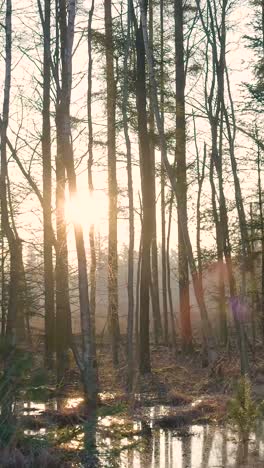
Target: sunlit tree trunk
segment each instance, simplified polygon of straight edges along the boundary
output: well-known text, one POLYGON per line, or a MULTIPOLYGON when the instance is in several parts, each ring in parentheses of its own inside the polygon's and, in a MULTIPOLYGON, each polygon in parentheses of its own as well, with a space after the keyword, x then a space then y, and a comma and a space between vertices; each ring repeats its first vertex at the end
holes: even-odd
POLYGON ((116 86, 114 72, 113 42, 112 21, 112 0, 104 0, 105 22, 106 56, 107 103, 107 143, 108 165, 108 186, 109 208, 108 252, 108 313, 112 343, 113 363, 115 367, 118 363, 119 357, 118 355, 120 336, 118 312, 118 265, 117 242, 117 194, 116 157, 116 133, 115 128, 116 98, 116 86))
MULTIPOLYGON (((163 309, 164 331, 164 337, 165 343, 168 343, 168 315, 167 292, 167 279, 166 256, 167 255, 166 248, 166 213, 165 190, 165 181, 166 183, 165 169, 163 161, 161 159, 161 176, 160 180, 161 186, 161 246, 162 272, 162 289, 163 309)), ((164 23, 163 12, 164 4, 163 0, 161 0, 160 5, 160 25, 161 29, 160 36, 160 51, 161 55, 160 74, 160 109, 163 128, 164 128, 164 61, 164 23)))
POLYGON ((129 236, 128 259, 128 278, 127 282, 128 296, 128 309, 127 332, 127 353, 128 365, 127 386, 129 391, 131 391, 133 383, 134 364, 133 349, 134 310, 134 228, 134 207, 133 188, 132 165, 132 161, 131 144, 129 134, 127 109, 128 103, 128 61, 131 44, 131 25, 132 19, 131 2, 128 0, 127 5, 127 30, 124 63, 124 75, 123 94, 122 109, 123 123, 126 147, 127 159, 128 196, 129 212, 129 236))
POLYGON ((60 48, 59 27, 59 18, 60 8, 57 0, 56 7, 56 48, 55 53, 56 57, 55 66, 55 75, 57 91, 56 113, 55 117, 56 129, 57 151, 56 158, 56 232, 57 236, 56 251, 55 281, 56 287, 56 325, 55 329, 56 333, 55 340, 57 376, 58 383, 60 383, 64 376, 68 365, 68 358, 67 353, 70 346, 71 336, 71 315, 69 291, 69 276, 68 259, 67 232, 65 216, 65 194, 66 182, 65 169, 63 157, 63 134, 62 123, 58 111, 60 98, 61 88, 58 82, 59 72, 59 52, 60 48))
POLYGON ((170 321, 171 334, 172 346, 176 354, 177 343, 176 334, 176 321, 174 313, 171 284, 171 278, 170 255, 170 239, 171 233, 172 215, 174 195, 172 192, 169 205, 168 220, 167 242, 166 245, 166 263, 167 269, 168 297, 169 301, 170 321))
MULTIPOLYGON (((74 0, 70 0, 66 6, 66 0, 59 0, 60 51, 61 53, 61 88, 60 97, 57 107, 57 120, 61 138, 61 152, 68 179, 69 189, 71 199, 74 199, 77 192, 77 188, 76 175, 74 165, 74 158, 71 134, 70 109, 72 81, 72 53, 74 34, 76 4, 74 0)), ((80 311, 82 341, 81 354, 74 346, 75 357, 80 370, 85 393, 86 401, 89 403, 96 404, 97 392, 97 367, 95 353, 95 344, 93 341, 93 331, 89 299, 87 267, 85 247, 82 227, 80 223, 74 223, 74 230, 78 270, 79 301, 80 311)))
POLYGON ((19 343, 25 340, 25 327, 24 306, 22 297, 21 282, 21 265, 23 265, 22 248, 21 241, 12 227, 12 223, 10 218, 8 206, 8 173, 7 150, 7 131, 9 120, 10 90, 11 86, 12 48, 12 5, 11 0, 6 0, 5 25, 5 68, 4 95, 1 124, 1 163, 0 186, 1 210, 1 224, 3 234, 7 239, 9 249, 10 261, 9 293, 6 329, 6 334, 9 340, 14 344, 19 343))
MULTIPOLYGON (((152 101, 151 94, 150 96, 149 126, 149 135, 151 162, 149 170, 151 171, 152 179, 152 203, 153 233, 151 248, 151 294, 153 315, 154 337, 156 345, 159 342, 162 335, 162 328, 160 308, 159 291, 158 259, 157 238, 156 215, 156 197, 155 174, 155 145, 154 141, 155 127, 155 122, 152 101)), ((149 0, 149 20, 150 42, 150 46, 153 50, 153 7, 152 0, 149 0)))
POLYGON ((147 122, 147 106, 146 83, 146 70, 144 40, 143 35, 142 24, 141 21, 139 27, 136 23, 136 52, 137 56, 136 75, 136 100, 138 124, 138 130, 141 176, 142 206, 142 255, 140 285, 140 329, 139 352, 139 363, 140 373, 143 374, 150 372, 151 368, 150 362, 149 331, 149 316, 151 275, 150 256, 153 233, 152 204, 152 175, 150 170, 151 164, 151 159, 149 137, 147 122))
MULTIPOLYGON (((176 87, 176 171, 178 195, 177 196, 177 204, 178 218, 184 219, 187 225, 188 214, 187 213, 187 181, 186 158, 186 139, 185 106, 185 81, 184 58, 183 14, 183 5, 182 0, 175 0, 174 7, 175 27, 176 87)), ((192 349, 192 332, 190 312, 189 279, 188 263, 187 254, 181 224, 178 220, 178 264, 180 314, 182 343, 183 349, 188 350, 192 349)))
POLYGON ((51 13, 50 0, 45 0, 43 12, 40 0, 38 0, 38 7, 42 25, 44 53, 43 60, 43 97, 42 120, 42 153, 43 175, 43 233, 44 255, 44 289, 45 311, 45 363, 48 368, 53 368, 53 355, 55 348, 55 313, 54 290, 53 260, 52 255, 52 189, 51 144, 50 107, 51 65, 50 19, 51 13))
POLYGON ((140 241, 138 251, 137 271, 136 286, 136 294, 135 315, 135 336, 136 358, 138 358, 139 354, 139 319, 140 299, 140 279, 141 275, 142 255, 142 228, 141 230, 140 241))
MULTIPOLYGON (((92 170, 93 162, 93 133, 92 110, 92 69, 93 65, 92 54, 92 22, 94 10, 94 0, 92 0, 91 8, 89 12, 88 21, 88 77, 87 104, 88 126, 88 187, 90 196, 92 200, 94 191, 92 170)), ((89 237, 91 261, 90 272, 90 293, 91 315, 93 334, 93 340, 95 343, 96 335, 95 317, 96 307, 96 269, 97 265, 95 239, 95 231, 94 224, 91 223, 89 230, 89 237)))

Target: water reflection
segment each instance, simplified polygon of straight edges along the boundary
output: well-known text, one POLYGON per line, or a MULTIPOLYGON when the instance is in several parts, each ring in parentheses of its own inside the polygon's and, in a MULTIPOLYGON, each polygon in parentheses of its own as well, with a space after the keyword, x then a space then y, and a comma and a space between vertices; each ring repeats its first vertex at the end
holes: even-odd
MULTIPOLYGON (((251 434, 250 439, 246 444, 242 444, 234 430, 229 427, 221 427, 210 425, 196 425, 182 428, 178 431, 174 429, 167 430, 157 429, 153 423, 155 419, 168 414, 169 408, 162 406, 147 407, 143 412, 144 424, 139 421, 132 421, 122 416, 110 416, 98 417, 95 412, 90 414, 88 421, 74 426, 66 433, 61 433, 59 428, 55 426, 33 430, 25 429, 25 435, 37 435, 44 436, 51 431, 62 449, 72 452, 84 467, 95 466, 126 468, 206 468, 219 467, 223 468, 264 467, 264 423, 259 423, 255 434, 251 434), (144 431, 145 425, 148 430, 144 431)), ((72 398, 58 401, 51 401, 47 404, 30 402, 21 404, 20 409, 21 414, 37 416, 48 410, 63 411, 67 412, 79 407, 82 402, 82 398, 72 398)))
MULTIPOLYGON (((261 442, 260 434, 254 441, 254 434, 246 444, 239 442, 239 438, 235 435, 233 429, 221 428, 214 426, 201 426, 195 425, 178 434, 170 430, 161 430, 153 431, 153 436, 140 452, 140 458, 135 450, 128 451, 125 455, 122 460, 121 468, 210 468, 214 467, 229 468, 246 467, 248 468, 264 466, 263 442, 261 442), (258 449, 259 445, 262 450, 256 449, 256 440, 258 449)), ((261 424, 261 432, 263 438, 263 424, 261 424)))

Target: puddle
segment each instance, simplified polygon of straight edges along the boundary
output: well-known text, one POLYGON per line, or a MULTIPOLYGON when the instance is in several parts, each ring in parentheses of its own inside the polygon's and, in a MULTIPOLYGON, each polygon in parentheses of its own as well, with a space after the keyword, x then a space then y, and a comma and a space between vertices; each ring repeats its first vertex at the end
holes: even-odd
POLYGON ((142 451, 128 450, 122 453, 120 459, 120 468, 227 468, 240 467, 255 468, 264 466, 264 456, 263 429, 262 430, 262 440, 257 440, 256 435, 252 435, 247 448, 238 443, 238 438, 234 436, 234 431, 230 429, 211 426, 202 426, 194 425, 187 428, 182 434, 177 434, 170 430, 162 430, 154 431, 152 437, 142 451))
MULTIPOLYGON (((123 415, 105 416, 99 416, 71 427, 59 428, 55 423, 35 429, 29 427, 24 429, 24 434, 30 436, 47 437, 57 441, 60 448, 70 453, 74 466, 82 468, 87 466, 116 468, 233 468, 237 467, 252 468, 264 467, 264 423, 259 423, 257 432, 251 434, 249 442, 244 446, 240 444, 236 432, 228 426, 222 427, 211 425, 193 425, 186 427, 165 429, 157 427, 154 423, 157 419, 168 416, 172 413, 177 414, 178 409, 168 405, 157 405, 143 408, 133 422, 123 415), (91 452, 91 446, 96 448, 97 464, 90 465, 85 461, 91 452)), ((43 412, 52 410, 70 412, 79 406, 84 400, 80 397, 57 400, 52 400, 48 403, 30 402, 18 402, 17 410, 25 417, 30 416, 36 417, 41 416, 43 412)), ((190 407, 199 405, 201 401, 197 399, 190 407)))

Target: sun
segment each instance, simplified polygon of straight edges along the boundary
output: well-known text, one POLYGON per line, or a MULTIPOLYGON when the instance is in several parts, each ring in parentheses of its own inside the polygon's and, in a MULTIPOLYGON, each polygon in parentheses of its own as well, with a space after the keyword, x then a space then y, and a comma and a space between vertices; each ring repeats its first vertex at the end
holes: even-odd
POLYGON ((92 224, 96 230, 100 230, 100 225, 101 227, 105 222, 107 217, 108 207, 108 198, 106 194, 103 190, 95 190, 93 194, 89 193, 88 189, 80 189, 77 193, 73 198, 70 198, 69 194, 66 194, 65 205, 65 218, 68 223, 77 224, 81 224, 81 225, 85 231, 89 229, 92 224))

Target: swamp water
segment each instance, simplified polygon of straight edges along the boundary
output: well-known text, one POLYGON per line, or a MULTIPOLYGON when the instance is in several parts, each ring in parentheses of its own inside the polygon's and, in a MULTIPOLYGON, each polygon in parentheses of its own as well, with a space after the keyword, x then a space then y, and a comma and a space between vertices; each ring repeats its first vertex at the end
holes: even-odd
MULTIPOLYGON (((228 426, 206 425, 193 425, 179 428, 161 429, 155 426, 155 421, 171 412, 171 406, 157 405, 142 409, 139 415, 132 421, 121 415, 97 416, 77 424, 62 427, 58 422, 32 429, 24 428, 24 435, 53 443, 64 453, 64 458, 71 460, 71 467, 82 468, 88 467, 119 468, 224 468, 241 467, 256 468, 264 467, 264 423, 259 423, 256 432, 251 434, 249 440, 246 444, 239 443, 238 435, 234 429, 228 426)), ((62 401, 51 401, 47 404, 31 402, 19 404, 18 412, 24 416, 36 416, 49 412, 75 409, 82 400, 81 398, 69 398, 62 401)))

